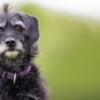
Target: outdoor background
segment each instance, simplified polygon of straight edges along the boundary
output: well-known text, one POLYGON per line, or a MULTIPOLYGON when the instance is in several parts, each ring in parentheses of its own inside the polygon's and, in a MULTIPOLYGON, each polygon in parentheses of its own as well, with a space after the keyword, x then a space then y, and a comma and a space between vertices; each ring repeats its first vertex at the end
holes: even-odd
POLYGON ((42 72, 51 91, 50 100, 100 100, 100 20, 91 19, 84 17, 74 16, 73 14, 61 12, 43 8, 42 6, 30 4, 24 4, 24 5, 17 8, 18 9, 27 13, 37 16, 39 20, 40 36, 39 44, 40 52, 40 53, 36 59, 36 62, 40 65, 40 69, 42 72))

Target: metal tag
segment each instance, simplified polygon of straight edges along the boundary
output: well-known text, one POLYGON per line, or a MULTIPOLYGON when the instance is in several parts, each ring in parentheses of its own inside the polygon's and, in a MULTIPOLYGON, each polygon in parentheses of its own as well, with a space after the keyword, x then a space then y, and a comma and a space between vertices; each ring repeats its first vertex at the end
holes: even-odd
POLYGON ((16 74, 14 74, 13 83, 14 85, 16 82, 16 74))

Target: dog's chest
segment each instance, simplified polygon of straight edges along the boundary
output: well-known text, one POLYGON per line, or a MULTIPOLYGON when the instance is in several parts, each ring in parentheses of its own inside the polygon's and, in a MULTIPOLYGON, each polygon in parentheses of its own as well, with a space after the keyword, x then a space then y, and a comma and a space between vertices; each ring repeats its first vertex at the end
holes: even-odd
POLYGON ((13 98, 17 98, 17 99, 21 96, 28 93, 36 93, 37 92, 36 87, 37 89, 36 80, 31 77, 29 78, 25 77, 27 78, 21 79, 16 80, 16 82, 14 85, 12 80, 8 81, 10 80, 6 81, 3 82, 2 78, 1 80, 0 78, 0 96, 1 94, 0 98, 2 98, 1 100, 5 100, 3 98, 8 99, 6 98, 10 98, 10 100, 13 100, 13 98))

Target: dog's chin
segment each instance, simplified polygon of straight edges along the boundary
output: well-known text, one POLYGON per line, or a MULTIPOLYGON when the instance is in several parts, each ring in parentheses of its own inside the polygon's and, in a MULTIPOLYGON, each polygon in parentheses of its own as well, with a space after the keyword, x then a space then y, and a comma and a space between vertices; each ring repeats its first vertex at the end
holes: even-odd
POLYGON ((23 59, 25 54, 21 51, 17 50, 8 50, 4 52, 0 55, 0 59, 2 63, 3 62, 5 66, 6 64, 7 69, 11 69, 15 71, 20 69, 21 68, 18 69, 19 66, 20 68, 20 64, 24 63, 23 62, 23 59))

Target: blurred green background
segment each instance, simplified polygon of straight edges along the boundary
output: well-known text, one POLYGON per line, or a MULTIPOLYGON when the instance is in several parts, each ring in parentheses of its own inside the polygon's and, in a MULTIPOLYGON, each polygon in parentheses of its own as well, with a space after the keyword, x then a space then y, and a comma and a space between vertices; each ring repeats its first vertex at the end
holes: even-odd
POLYGON ((51 91, 51 93, 50 100, 100 100, 100 23, 98 20, 94 20, 87 18, 83 18, 61 12, 51 11, 42 7, 35 5, 29 4, 25 4, 19 8, 22 12, 23 11, 33 15, 37 16, 39 20, 40 34, 40 42, 39 40, 40 53, 38 57, 37 56, 37 61, 40 66, 40 68, 42 71, 48 84, 51 91))

